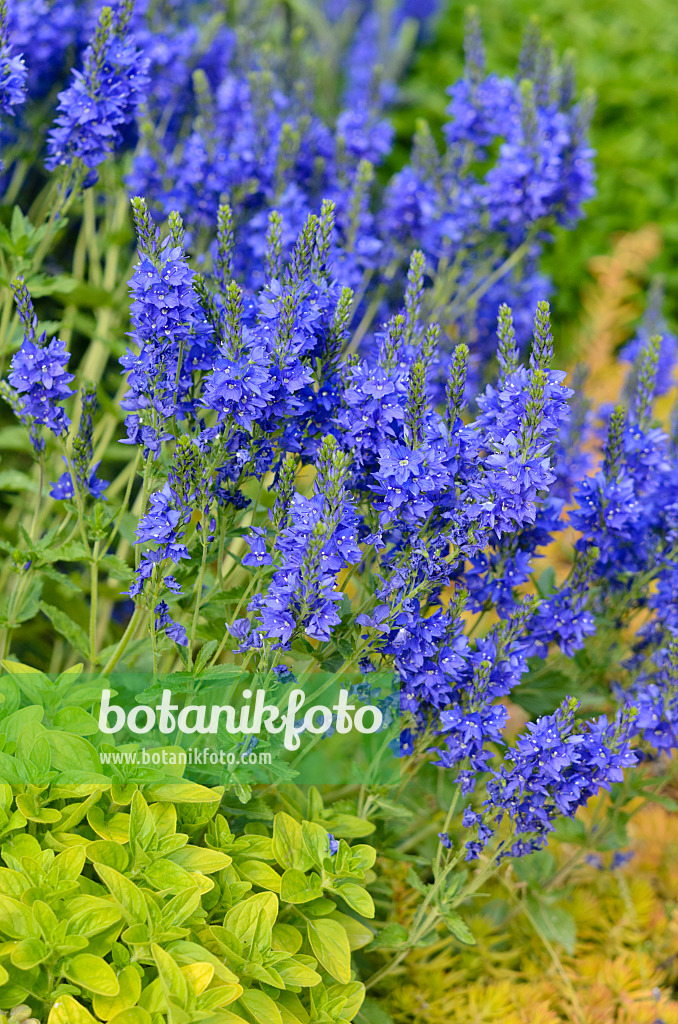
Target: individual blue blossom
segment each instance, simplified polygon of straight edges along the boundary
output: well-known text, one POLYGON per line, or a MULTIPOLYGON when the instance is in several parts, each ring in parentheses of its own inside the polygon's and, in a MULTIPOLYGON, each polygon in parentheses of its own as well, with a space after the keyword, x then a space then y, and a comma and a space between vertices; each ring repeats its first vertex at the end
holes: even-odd
POLYGON ((249 536, 245 538, 250 548, 249 553, 242 557, 242 565, 258 567, 264 565, 270 565, 274 562, 272 556, 267 552, 266 537, 266 529, 258 527, 253 527, 250 532, 249 536))
POLYGON ((278 681, 285 685, 297 685, 298 681, 296 676, 289 666, 283 664, 274 666, 273 673, 278 681))
POLYGON ((156 633, 164 632, 168 638, 181 646, 188 646, 188 640, 185 628, 170 617, 168 605, 163 600, 155 606, 154 612, 155 618, 154 626, 156 633))

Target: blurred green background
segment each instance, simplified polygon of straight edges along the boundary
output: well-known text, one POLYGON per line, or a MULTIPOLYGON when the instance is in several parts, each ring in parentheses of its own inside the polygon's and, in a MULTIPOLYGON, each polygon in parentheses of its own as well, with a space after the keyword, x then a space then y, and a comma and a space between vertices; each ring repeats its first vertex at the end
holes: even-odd
MULTIPOLYGON (((597 107, 592 129, 592 144, 597 151, 598 197, 587 205, 587 218, 573 231, 560 231, 545 265, 557 288, 553 306, 565 341, 573 335, 580 316, 580 293, 587 280, 587 263, 592 257, 609 252, 616 233, 634 230, 650 222, 660 225, 664 249, 650 270, 665 276, 667 313, 674 326, 678 320, 678 2, 672 0, 543 0, 536 6, 532 0, 482 0, 474 5, 480 11, 488 53, 488 69, 507 74, 515 69, 525 26, 536 12, 544 33, 551 38, 558 54, 570 48, 577 54, 579 88, 591 87, 597 95, 597 107)), ((445 120, 446 86, 461 74, 463 66, 463 32, 465 3, 448 2, 431 39, 422 49, 406 81, 403 105, 397 115, 398 137, 404 141, 412 132, 416 118, 423 116, 437 129, 445 120)))

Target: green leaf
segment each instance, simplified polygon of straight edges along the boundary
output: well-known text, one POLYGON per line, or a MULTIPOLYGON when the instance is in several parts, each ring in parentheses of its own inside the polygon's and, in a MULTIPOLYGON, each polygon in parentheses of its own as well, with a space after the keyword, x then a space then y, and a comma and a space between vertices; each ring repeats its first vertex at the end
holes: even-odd
POLYGON ((368 999, 362 1005, 356 1018, 356 1024, 393 1024, 393 1019, 375 1000, 368 999))
POLYGON ((302 872, 306 871, 313 865, 313 860, 307 851, 303 840, 301 824, 284 812, 280 812, 275 815, 273 828, 272 849, 276 860, 283 869, 295 868, 302 872))
POLYGON ((374 823, 354 815, 336 812, 329 812, 323 822, 326 828, 339 838, 362 838, 372 834, 376 827, 374 823))
POLYGON ((308 856, 316 867, 322 867, 324 859, 329 857, 329 838, 327 830, 314 822, 304 821, 301 826, 303 842, 308 856))
POLYGON ((53 720, 53 724, 55 728, 83 736, 95 735, 99 729, 97 720, 88 712, 81 708, 73 706, 67 706, 59 710, 55 715, 53 720))
POLYGON ((403 926, 396 923, 389 923, 379 930, 370 945, 370 950, 375 949, 396 949, 405 945, 408 938, 408 930, 403 926))
POLYGON ((20 207, 15 205, 12 211, 10 229, 11 239, 15 246, 21 239, 29 237, 33 232, 33 228, 30 222, 24 215, 20 207))
POLYGON ((62 610, 41 600, 40 609, 52 623, 57 632, 61 634, 75 650, 87 657, 89 656, 89 640, 85 631, 62 610))
MULTIPOLYGON (((303 938, 301 933, 294 925, 278 922, 274 925, 272 937, 272 948, 277 951, 281 951, 294 954, 301 948, 303 938)), ((22 876, 18 876, 20 880, 22 876)))
POLYGON ((224 924, 226 929, 232 932, 244 945, 252 942, 258 924, 260 912, 265 911, 271 930, 276 921, 279 907, 277 896, 273 893, 268 892, 253 895, 237 904, 227 913, 224 924))
POLYGON ((258 1024, 282 1024, 282 1016, 275 1002, 263 992, 257 989, 252 988, 246 990, 235 1005, 237 1009, 241 1006, 258 1024))
POLYGON ((298 904, 307 903, 322 896, 322 889, 319 874, 313 873, 307 877, 302 871, 292 868, 285 871, 282 877, 280 896, 283 902, 298 904))
POLYGON ((48 1019, 47 1024, 96 1024, 95 1018, 79 1003, 69 994, 59 996, 52 1007, 48 1019))
POLYGON ((352 950, 360 949, 369 944, 374 938, 374 933, 362 922, 350 916, 343 914, 338 911, 331 912, 331 918, 339 922, 346 932, 348 937, 350 948, 352 950))
MULTIPOLYGON (((583 822, 577 818, 559 817, 554 822, 554 835, 559 841, 579 845, 581 845, 586 842, 587 835, 585 826, 583 822)), ((513 863, 519 863, 519 860, 513 863)))
POLYGON ((153 1024, 153 1019, 147 1010, 139 1006, 134 1006, 123 1010, 110 1019, 110 1024, 153 1024))
POLYGON ((332 891, 338 893, 343 899, 349 907, 364 917, 373 918, 375 911, 373 900, 369 893, 363 887, 351 882, 347 882, 332 888, 332 891))
POLYGON ((524 682, 512 691, 512 700, 527 711, 530 715, 539 716, 553 712, 560 705, 564 693, 577 695, 571 679, 561 671, 549 670, 545 672, 539 672, 538 676, 532 681, 533 672, 527 675, 524 682))
POLYGON ((57 294, 61 294, 65 295, 74 292, 78 286, 78 281, 72 277, 63 274, 51 276, 43 273, 39 273, 33 275, 26 283, 32 297, 37 298, 57 294))
POLYGON ((93 1008, 97 1016, 103 1020, 107 1021, 129 1008, 135 1006, 141 994, 141 979, 137 970, 131 965, 126 967, 118 974, 119 990, 118 994, 114 996, 95 995, 93 999, 93 1008))
POLYGON ((11 963, 17 968, 21 970, 29 970, 41 963, 48 957, 50 952, 45 944, 41 939, 31 938, 25 938, 15 947, 10 954, 11 963))
POLYGON ((255 860, 238 861, 237 867, 238 873, 248 881, 261 888, 277 893, 281 893, 281 876, 269 865, 261 861, 255 860))
POLYGON ((555 857, 547 850, 540 850, 521 858, 516 858, 513 863, 513 869, 519 881, 528 882, 530 886, 537 886, 542 885, 550 879, 555 872, 556 868, 555 857))
POLYGON ((85 739, 70 733, 54 731, 46 731, 45 738, 50 748, 52 767, 60 771, 81 774, 90 773, 101 774, 101 762, 94 747, 85 739))
POLYGON ((120 907, 126 920, 131 924, 144 923, 147 917, 147 909, 145 900, 142 893, 133 882, 114 869, 103 864, 94 863, 96 870, 116 902, 120 907))
POLYGON ((162 892, 177 894, 194 885, 193 878, 189 872, 168 860, 161 858, 150 864, 144 871, 144 877, 154 886, 162 892))
POLYGON ((137 790, 132 799, 130 808, 129 839, 130 844, 137 844, 145 851, 156 839, 156 831, 154 819, 149 809, 148 805, 141 792, 137 790))
POLYGON ((224 792, 218 788, 212 789, 191 782, 178 782, 146 787, 145 792, 147 799, 164 802, 187 803, 214 803, 217 796, 224 792))
POLYGON ((547 566, 541 573, 537 582, 537 588, 541 597, 548 597, 556 592, 556 578, 553 566, 547 566))
POLYGON ((162 987, 166 997, 171 997, 184 1007, 188 998, 188 988, 186 980, 172 956, 155 943, 151 943, 151 952, 157 967, 162 987))
POLYGON ((14 469, 9 469, 0 472, 0 491, 13 492, 21 492, 28 491, 33 493, 37 492, 38 488, 36 481, 26 474, 14 469))
POLYGON ((308 965, 300 962, 294 959, 290 959, 277 964, 276 969, 286 986, 292 986, 313 987, 321 982, 321 976, 308 965))
POLYGON ((133 570, 126 562, 114 555, 105 555, 99 562, 100 567, 106 571, 113 579, 129 582, 133 576, 133 570))
POLYGON ((626 848, 629 844, 629 838, 627 830, 628 815, 620 812, 610 821, 606 822, 599 832, 594 843, 594 849, 602 851, 612 851, 626 848))
POLYGON ((307 920, 308 937, 314 955, 325 970, 334 978, 341 983, 348 983, 351 979, 351 967, 350 946, 346 932, 340 924, 336 921, 325 918, 307 920))
POLYGON ((94 993, 104 996, 117 996, 120 990, 118 978, 110 965, 102 958, 84 952, 67 961, 62 971, 68 979, 83 988, 94 993))
POLYGON ((460 914, 453 910, 445 910, 442 915, 445 925, 450 933, 459 941, 468 945, 475 945, 476 941, 472 933, 460 914))
MULTIPOLYGON (((195 674, 200 675, 206 667, 209 660, 218 648, 219 644, 219 640, 212 640, 202 646, 198 653, 195 664, 195 674)), ((203 615, 204 613, 204 606, 203 608, 203 615)))
POLYGON ((576 941, 576 922, 570 913, 561 907, 538 900, 534 897, 527 895, 527 908, 534 924, 539 932, 547 939, 563 946, 570 956, 574 953, 576 941))
POLYGON ((193 846, 186 846, 168 855, 168 859, 188 871, 196 871, 205 874, 210 874, 218 872, 230 866, 232 862, 232 858, 226 854, 219 851, 193 846))
MULTIPOLYGON (((11 939, 40 938, 40 930, 30 910, 22 903, 10 896, 0 895, 0 932, 11 939)), ((6 846, 2 851, 7 861, 6 846)))

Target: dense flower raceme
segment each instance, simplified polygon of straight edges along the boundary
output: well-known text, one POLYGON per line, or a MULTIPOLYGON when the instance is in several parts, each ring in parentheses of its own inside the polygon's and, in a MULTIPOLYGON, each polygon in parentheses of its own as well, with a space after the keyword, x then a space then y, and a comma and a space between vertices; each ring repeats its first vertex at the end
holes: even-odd
MULTIPOLYGON (((586 140, 588 105, 575 102, 570 67, 557 68, 547 45, 529 36, 516 81, 486 75, 478 26, 470 22, 466 77, 451 89, 450 121, 446 130, 447 152, 441 156, 426 131, 416 140, 412 160, 387 186, 378 218, 372 218, 366 205, 373 190, 371 168, 390 152, 390 134, 381 114, 382 93, 367 88, 359 75, 349 74, 348 109, 339 114, 333 131, 268 73, 229 71, 215 87, 204 81, 192 133, 177 140, 171 131, 159 141, 155 132, 136 161, 131 183, 166 214, 173 208, 192 211, 190 227, 213 231, 221 197, 227 194, 236 220, 249 224, 232 256, 237 279, 254 281, 266 245, 267 212, 274 208, 281 216, 280 234, 285 244, 295 237, 308 214, 318 210, 320 196, 332 198, 340 212, 334 262, 340 282, 356 288, 364 272, 371 273, 371 290, 384 278, 389 287, 379 306, 387 314, 391 292, 395 310, 402 296, 393 286, 394 269, 416 246, 424 250, 437 285, 430 294, 446 296, 435 312, 446 316, 458 306, 457 324, 463 320, 482 362, 491 357, 493 324, 498 303, 508 299, 515 308, 518 340, 523 348, 529 337, 529 312, 549 286, 537 267, 545 230, 554 221, 572 226, 581 216, 581 203, 593 194, 592 152, 586 140), (472 324, 468 323, 468 306, 461 298, 479 289, 472 324), (487 168, 487 151, 504 139, 497 161, 487 168)), ((351 63, 369 77, 370 61, 351 63)))
POLYGON ((23 57, 17 50, 9 31, 7 7, 4 1, 0 5, 0 110, 5 117, 13 117, 16 109, 25 102, 25 95, 27 71, 23 57))
MULTIPOLYGON (((576 98, 570 64, 558 67, 547 44, 530 30, 515 79, 487 74, 478 24, 470 17, 465 77, 452 87, 443 155, 423 127, 408 162, 384 187, 377 187, 375 170, 391 153, 393 132, 386 114, 396 92, 398 57, 410 35, 414 13, 423 23, 435 13, 435 5, 363 5, 358 12, 329 4, 328 21, 355 20, 346 51, 333 55, 342 72, 333 112, 316 110, 318 71, 328 57, 308 44, 299 81, 291 81, 286 64, 276 59, 285 18, 258 18, 255 4, 233 26, 220 18, 208 19, 202 6, 178 1, 166 17, 144 0, 108 8, 82 0, 41 8, 39 0, 17 0, 9 21, 13 35, 27 54, 45 53, 45 60, 28 62, 29 93, 36 101, 63 72, 64 53, 78 53, 70 84, 59 93, 57 115, 47 140, 47 168, 69 167, 75 184, 93 185, 101 163, 115 150, 137 143, 128 184, 129 192, 143 194, 162 217, 179 208, 203 270, 217 272, 219 208, 227 199, 235 231, 230 270, 240 285, 259 289, 265 280, 264 261, 271 235, 288 247, 312 214, 319 215, 322 199, 333 201, 337 212, 331 252, 337 283, 354 289, 364 318, 362 352, 375 354, 380 341, 373 325, 397 312, 403 298, 399 273, 416 247, 428 257, 424 305, 427 319, 445 321, 444 338, 462 334, 470 345, 469 396, 482 379, 494 353, 494 320, 501 301, 512 305, 517 340, 522 350, 529 343, 531 312, 550 287, 538 264, 552 223, 573 226, 581 216, 581 203, 592 195, 592 153, 586 140, 590 104, 576 98)), ((450 356, 441 356, 437 368, 439 382, 446 379, 450 356)))
MULTIPOLYGON (((138 402, 127 440, 158 460, 178 435, 182 455, 166 486, 152 495, 136 537, 147 545, 130 593, 156 609, 156 628, 187 643, 180 610, 182 581, 190 578, 192 515, 198 511, 203 552, 218 530, 215 519, 250 521, 242 563, 252 574, 250 587, 228 624, 233 651, 263 655, 270 645, 284 653, 300 638, 335 646, 346 630, 341 572, 373 580, 372 606, 358 613, 363 672, 392 663, 401 682, 401 710, 412 722, 401 743, 404 752, 431 728, 437 733, 438 762, 456 771, 464 793, 471 795, 481 774, 493 772, 487 805, 465 815, 478 832, 467 850, 472 858, 493 835, 501 809, 509 810, 517 836, 510 850, 520 854, 541 845, 556 813, 572 813, 601 787, 618 780, 620 770, 637 759, 628 746, 633 735, 660 747, 673 746, 673 708, 671 638, 678 630, 668 593, 676 593, 678 479, 675 441, 650 420, 660 340, 650 339, 630 383, 630 412, 612 411, 599 464, 567 452, 572 394, 561 371, 552 370, 553 345, 547 303, 537 305, 530 358, 521 363, 510 308, 502 307, 497 321, 499 378, 476 397, 474 416, 465 408, 469 352, 463 343, 454 351, 444 409, 431 400, 439 355, 436 332, 417 317, 424 257, 417 253, 411 262, 404 309, 382 328, 375 364, 345 352, 351 313, 351 294, 337 285, 329 262, 332 206, 309 220, 286 258, 277 239, 269 240, 268 265, 274 275, 259 292, 246 292, 230 278, 229 247, 223 248, 219 293, 191 274, 175 216, 163 242, 141 202, 135 202, 141 258, 132 278, 133 324, 150 328, 135 335, 140 358, 122 358, 138 402), (652 687, 616 687, 623 709, 618 719, 582 723, 571 706, 536 724, 502 768, 494 764, 507 721, 506 700, 554 645, 571 658, 605 620, 641 606, 653 615, 638 635, 636 659, 652 687), (525 597, 539 554, 569 525, 578 531, 573 571, 559 588, 525 597), (246 482, 270 471, 274 474, 276 498, 267 524, 248 503, 246 482), (166 373, 175 382, 180 359, 186 358, 186 386, 165 389, 171 404, 155 413, 155 385, 166 373), (562 769, 540 774, 540 739, 564 747, 562 769), (465 626, 469 613, 482 617, 491 608, 500 618, 485 634, 471 639, 465 626), (298 468, 314 465, 317 478, 309 495, 295 490, 298 468), (176 326, 166 334, 168 309, 176 326)), ((580 445, 595 434, 585 403, 574 403, 580 445)))
MULTIPOLYGON (((401 754, 423 744, 456 778, 465 797, 470 859, 491 841, 506 810, 512 834, 499 853, 522 854, 542 844, 557 814, 569 814, 636 760, 630 741, 665 751, 675 746, 678 561, 678 450, 675 435, 651 419, 662 339, 652 336, 637 358, 627 384, 628 405, 594 416, 555 369, 548 303, 537 304, 530 355, 521 358, 510 308, 501 306, 497 320, 497 377, 468 403, 470 348, 460 343, 451 356, 444 403, 439 403, 440 330, 421 319, 427 259, 415 251, 404 285, 404 306, 378 330, 371 359, 360 358, 352 339, 359 312, 350 289, 338 282, 332 260, 337 230, 332 202, 308 217, 293 246, 286 246, 272 223, 264 256, 266 281, 247 290, 233 278, 234 230, 229 207, 220 207, 214 281, 194 273, 180 217, 158 229, 141 198, 133 202, 140 257, 131 277, 131 345, 121 360, 127 383, 125 444, 137 449, 144 470, 143 509, 135 532, 138 551, 130 593, 138 616, 148 616, 153 650, 182 649, 189 663, 200 637, 201 605, 231 566, 244 575, 217 650, 250 660, 318 650, 358 664, 367 681, 374 670, 394 670, 400 688, 401 754), (585 722, 571 701, 532 724, 514 748, 505 744, 509 699, 519 698, 527 679, 559 652, 567 664, 608 621, 631 624, 638 608, 647 613, 607 698, 616 715, 585 722), (535 566, 547 545, 573 527, 576 537, 573 567, 564 582, 533 586, 535 566), (568 453, 574 437, 573 418, 589 457, 568 453)), ((35 434, 37 450, 61 444, 70 425, 64 405, 73 394, 64 345, 41 336, 26 287, 19 281, 15 293, 25 335, 3 391, 35 434)), ((65 472, 51 487, 52 497, 89 507, 105 490, 93 464, 94 389, 84 387, 65 472)))
POLYGON ((123 5, 115 10, 103 7, 94 38, 84 55, 82 71, 74 71, 72 84, 60 94, 56 122, 49 135, 46 166, 52 170, 61 165, 69 167, 82 165, 89 174, 89 184, 96 180, 94 170, 116 147, 126 126, 132 123, 148 82, 146 61, 127 29, 132 5, 123 5))
POLYGON ((16 397, 14 405, 21 419, 29 424, 32 444, 37 453, 46 445, 39 429, 42 425, 56 435, 62 435, 69 428, 70 420, 62 404, 73 392, 70 384, 75 376, 67 371, 69 356, 61 339, 53 338, 48 343, 45 331, 39 337, 36 332, 38 324, 31 298, 22 278, 18 279, 13 288, 17 308, 24 332, 24 340, 12 360, 9 383, 14 390, 16 397))

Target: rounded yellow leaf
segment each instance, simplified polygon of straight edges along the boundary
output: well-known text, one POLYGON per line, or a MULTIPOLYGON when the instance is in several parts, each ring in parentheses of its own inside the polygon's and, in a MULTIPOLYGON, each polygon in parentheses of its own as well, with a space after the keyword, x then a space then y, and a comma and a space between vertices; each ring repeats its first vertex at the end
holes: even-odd
POLYGON ((214 975, 215 969, 212 964, 205 962, 196 962, 181 967, 181 971, 197 995, 200 995, 209 985, 214 975))
POLYGON ((109 1021, 127 1009, 136 1005, 141 994, 142 985, 140 975, 133 966, 126 966, 118 975, 119 991, 116 996, 107 996, 96 994, 93 999, 93 1008, 96 1015, 105 1021, 109 1021))
POLYGON ((54 1003, 50 1012, 48 1019, 47 1024, 96 1024, 95 1019, 86 1008, 79 1003, 70 995, 63 995, 54 1003))

